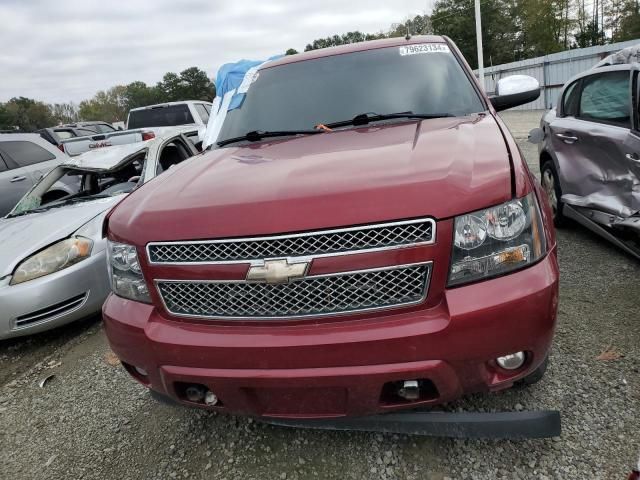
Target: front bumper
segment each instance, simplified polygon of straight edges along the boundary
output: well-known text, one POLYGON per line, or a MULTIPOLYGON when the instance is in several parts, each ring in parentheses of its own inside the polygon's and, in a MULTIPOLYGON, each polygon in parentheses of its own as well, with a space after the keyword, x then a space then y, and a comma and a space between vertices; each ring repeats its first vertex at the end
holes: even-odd
POLYGON ((0 286, 0 339, 22 336, 40 332, 98 313, 110 290, 106 262, 106 254, 104 250, 94 254, 89 258, 61 271, 20 284, 0 286))
POLYGON ((507 276, 444 291, 441 301, 431 308, 403 313, 391 311, 364 319, 302 325, 249 327, 180 322, 167 319, 153 306, 127 300, 111 295, 103 307, 106 332, 112 348, 137 380, 160 393, 185 404, 200 406, 185 399, 184 388, 190 384, 204 385, 218 396, 220 403, 213 408, 231 413, 271 417, 304 418, 356 416, 448 402, 468 393, 503 389, 535 370, 547 357, 554 331, 558 298, 558 268, 555 254, 549 254, 539 264, 507 276), (419 400, 409 401, 390 394, 388 387, 401 380, 421 379, 431 386, 419 400), (502 370, 494 364, 494 358, 518 351, 527 351, 527 363, 516 371, 502 370), (132 368, 137 366, 148 373, 144 377, 132 368))

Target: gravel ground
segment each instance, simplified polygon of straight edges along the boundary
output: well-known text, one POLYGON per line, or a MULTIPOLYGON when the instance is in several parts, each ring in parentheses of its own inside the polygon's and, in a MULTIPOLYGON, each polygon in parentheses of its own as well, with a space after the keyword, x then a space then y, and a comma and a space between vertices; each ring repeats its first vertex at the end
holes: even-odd
MULTIPOLYGON (((495 478, 584 479, 624 479, 640 452, 640 359, 640 264, 576 224, 558 232, 562 279, 558 330, 548 373, 542 382, 530 388, 470 397, 449 406, 453 409, 475 411, 560 409, 563 416, 563 437, 554 440, 510 441, 459 440, 374 434, 293 430, 265 425, 246 419, 161 405, 151 400, 144 388, 130 380, 127 374, 112 361, 99 319, 92 319, 28 339, 0 341, 0 479, 171 479, 175 478, 274 479, 341 478, 352 479, 491 479, 495 478), (596 358, 608 348, 617 359, 605 361, 596 358), (56 375, 41 389, 37 383, 52 373, 56 375)), ((536 172, 535 148, 525 142, 527 131, 538 123, 540 112, 514 112, 504 115, 536 172)))

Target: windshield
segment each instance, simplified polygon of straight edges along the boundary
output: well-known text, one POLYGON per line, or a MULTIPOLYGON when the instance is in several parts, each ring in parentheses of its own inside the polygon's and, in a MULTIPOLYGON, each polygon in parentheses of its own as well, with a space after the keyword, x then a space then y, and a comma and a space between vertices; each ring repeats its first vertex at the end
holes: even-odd
POLYGON ((110 133, 116 131, 115 128, 111 127, 110 125, 102 124, 95 124, 91 125, 88 125, 87 128, 90 128, 94 130, 98 133, 110 133))
POLYGON ((148 127, 175 126, 175 125, 192 124, 194 120, 186 104, 173 105, 160 107, 147 108, 139 110, 130 111, 127 128, 130 129, 148 127))
POLYGON ((54 169, 40 180, 19 202, 9 216, 11 217, 34 212, 38 212, 71 204, 119 195, 133 191, 139 183, 144 168, 145 154, 141 153, 115 170, 103 171, 92 171, 60 166, 54 169))
POLYGON ((243 136, 250 131, 282 131, 314 128, 317 124, 326 124, 351 119, 357 115, 372 112, 383 114, 395 112, 412 112, 416 114, 450 114, 458 116, 486 110, 458 61, 445 44, 424 44, 438 46, 434 49, 415 49, 418 53, 407 53, 408 46, 382 48, 297 62, 260 70, 250 87, 240 108, 228 112, 217 141, 243 136))

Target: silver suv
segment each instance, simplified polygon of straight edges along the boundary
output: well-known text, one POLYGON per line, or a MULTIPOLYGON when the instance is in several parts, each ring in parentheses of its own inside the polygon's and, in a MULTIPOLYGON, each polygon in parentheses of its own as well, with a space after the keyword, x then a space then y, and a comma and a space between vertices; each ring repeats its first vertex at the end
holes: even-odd
MULTIPOLYGON (((563 89, 557 108, 546 113, 541 120, 541 130, 530 135, 538 137, 542 183, 552 205, 555 225, 560 227, 570 217, 640 259, 640 144, 639 75, 640 65, 637 60, 628 62, 625 55, 618 55, 567 81, 563 89)), ((637 46, 630 53, 640 50, 637 46)))
POLYGON ((6 215, 22 197, 41 177, 68 157, 63 153, 37 134, 0 134, 0 217, 6 215))

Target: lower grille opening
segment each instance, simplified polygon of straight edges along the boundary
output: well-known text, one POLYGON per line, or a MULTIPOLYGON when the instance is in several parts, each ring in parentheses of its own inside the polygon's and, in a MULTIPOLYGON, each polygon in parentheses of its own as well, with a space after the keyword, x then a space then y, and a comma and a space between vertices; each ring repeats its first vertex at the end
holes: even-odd
POLYGON ((62 302, 31 312, 28 314, 17 317, 15 323, 15 328, 21 328, 36 323, 45 321, 51 317, 56 317, 69 312, 81 306, 84 302, 89 292, 72 297, 62 302))

